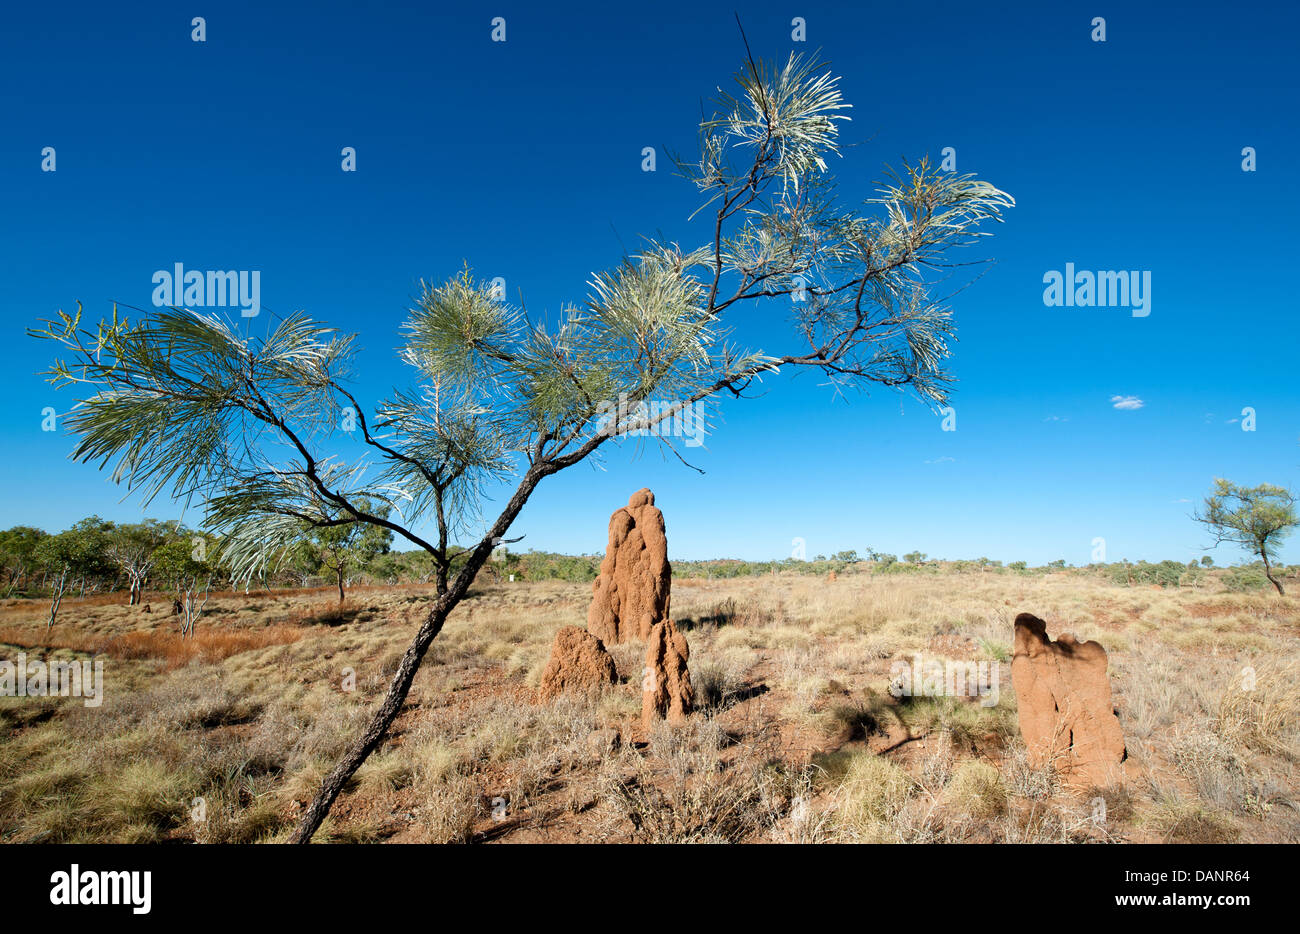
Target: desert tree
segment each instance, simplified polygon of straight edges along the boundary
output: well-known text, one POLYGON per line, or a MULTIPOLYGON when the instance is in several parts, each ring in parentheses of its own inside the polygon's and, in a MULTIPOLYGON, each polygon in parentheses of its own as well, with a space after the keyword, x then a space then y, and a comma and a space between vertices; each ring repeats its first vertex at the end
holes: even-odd
POLYGON ((138 523, 116 524, 106 529, 105 557, 120 571, 126 575, 129 593, 128 604, 134 606, 141 602, 143 590, 154 567, 156 554, 159 548, 178 535, 179 523, 174 520, 156 520, 148 519, 138 523))
POLYGON ((373 580, 379 580, 390 586, 398 583, 402 577, 403 566, 399 558, 391 553, 378 554, 369 561, 365 569, 373 580))
MULTIPOLYGON (((611 439, 650 432, 688 407, 743 397, 763 377, 808 370, 822 373, 838 390, 875 385, 910 391, 934 408, 948 401, 952 279, 963 249, 976 245, 1013 199, 983 180, 934 169, 927 160, 903 165, 862 203, 839 197, 826 167, 847 116, 836 78, 813 59, 793 55, 782 65, 747 61, 699 126, 699 157, 674 161, 699 194, 708 238, 690 249, 656 239, 589 281, 586 300, 539 321, 531 319, 465 270, 439 285, 423 285, 405 326, 401 357, 410 368, 413 384, 378 405, 370 418, 348 387, 355 341, 298 312, 277 321, 262 339, 249 339, 222 317, 175 308, 145 311, 143 319, 84 324, 81 304, 33 332, 63 346, 48 376, 83 392, 65 423, 77 437, 73 458, 98 464, 144 495, 203 501, 206 525, 224 540, 222 559, 237 578, 280 560, 305 525, 320 528, 360 522, 383 528, 431 556, 437 592, 371 718, 304 811, 291 841, 308 842, 347 781, 378 744, 397 715, 429 647, 541 482, 600 453, 611 439), (789 345, 767 351, 746 347, 730 322, 761 303, 783 306, 790 318, 789 345), (327 449, 345 408, 356 419, 357 443, 367 454, 347 461, 327 449), (490 512, 483 507, 498 483, 507 487, 490 512), (388 503, 388 516, 362 504, 388 503)), ((657 441, 680 456, 671 438, 659 432, 657 441)))
POLYGON ((1215 544, 1226 543, 1236 544, 1261 559, 1266 576, 1280 594, 1284 594, 1283 584, 1273 575, 1273 565, 1277 558, 1277 549, 1281 542, 1300 522, 1297 516, 1295 497, 1285 488, 1266 483, 1253 487, 1238 486, 1223 478, 1216 478, 1213 489, 1194 518, 1209 528, 1214 536, 1215 544))
MULTIPOLYGON (((299 567, 328 570, 335 577, 340 604, 345 600, 345 581, 349 571, 359 569, 390 549, 393 537, 392 529, 360 521, 344 521, 336 524, 317 525, 309 523, 305 525, 297 554, 299 567)), ((386 519, 390 513, 390 505, 358 496, 356 506, 367 513, 386 519)))
POLYGON ((160 575, 168 582, 175 597, 173 605, 174 615, 179 615, 182 639, 191 637, 210 597, 214 580, 221 572, 209 554, 207 536, 195 534, 187 537, 177 537, 158 547, 153 556, 153 561, 160 575))
POLYGON ((36 547, 46 535, 45 531, 29 526, 16 526, 0 533, 0 563, 7 578, 7 595, 11 595, 28 574, 36 565, 36 547))
POLYGON ((74 588, 79 586, 83 594, 89 580, 109 573, 112 569, 105 557, 107 530, 111 525, 96 517, 90 517, 79 522, 71 528, 57 534, 42 536, 33 549, 33 558, 45 571, 47 584, 50 589, 50 602, 46 618, 48 630, 56 623, 63 599, 74 588))
POLYGON ((319 574, 321 567, 319 557, 304 535, 297 544, 288 550, 286 558, 282 563, 281 570, 301 589, 306 589, 319 574))

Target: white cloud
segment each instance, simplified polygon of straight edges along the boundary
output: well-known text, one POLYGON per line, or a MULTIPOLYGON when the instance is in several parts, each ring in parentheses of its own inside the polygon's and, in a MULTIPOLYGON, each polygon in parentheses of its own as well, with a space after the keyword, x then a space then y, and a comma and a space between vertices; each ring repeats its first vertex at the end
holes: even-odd
POLYGON ((1142 408, 1145 403, 1139 398, 1135 396, 1129 396, 1113 395, 1110 400, 1114 408, 1120 410, 1136 410, 1142 408))
POLYGON ((1051 415, 1043 419, 1044 422, 1066 422, 1070 420, 1068 416, 1051 415))
POLYGON ((925 460, 924 463, 929 464, 936 464, 940 463, 953 462, 955 458, 948 456, 944 456, 931 460, 925 460))

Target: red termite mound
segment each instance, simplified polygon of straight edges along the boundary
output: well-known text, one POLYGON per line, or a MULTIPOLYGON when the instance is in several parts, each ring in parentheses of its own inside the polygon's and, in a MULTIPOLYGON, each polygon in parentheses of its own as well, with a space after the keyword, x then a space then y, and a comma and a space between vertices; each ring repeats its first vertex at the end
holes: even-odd
POLYGON ((643 724, 650 729, 657 720, 666 719, 671 722, 680 722, 693 711, 694 693, 688 668, 689 648, 685 635, 679 632, 672 620, 666 620, 653 626, 647 642, 643 688, 643 724))
POLYGON ((604 687, 618 683, 615 663, 601 641, 587 632, 575 626, 565 626, 556 633, 550 658, 542 673, 538 696, 544 702, 564 693, 598 694, 604 687))
POLYGON ((1044 621, 1028 613, 1020 613, 1015 620, 1014 653, 1010 668, 1017 699, 1019 723, 1031 765, 1038 767, 1050 765, 1070 784, 1100 787, 1120 778, 1119 767, 1125 756, 1125 740, 1113 707, 1106 650, 1097 641, 1079 642, 1067 632, 1053 642, 1047 635, 1044 621))
POLYGON ((668 618, 671 582, 671 568, 667 558, 667 546, 663 514, 654 504, 654 494, 648 489, 642 489, 630 497, 628 505, 614 512, 610 518, 607 550, 594 585, 587 626, 589 632, 607 644, 616 644, 631 639, 647 639, 652 627, 668 618))

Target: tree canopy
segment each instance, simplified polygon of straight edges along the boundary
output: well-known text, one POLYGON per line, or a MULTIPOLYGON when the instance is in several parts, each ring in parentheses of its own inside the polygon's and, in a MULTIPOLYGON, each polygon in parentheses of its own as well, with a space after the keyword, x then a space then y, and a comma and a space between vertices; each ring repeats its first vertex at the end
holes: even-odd
POLYGON ((1220 477, 1195 518, 1209 528, 1214 535, 1216 544, 1225 542, 1235 544, 1260 557, 1264 565, 1265 574, 1280 595, 1284 593, 1283 584, 1273 575, 1273 565, 1277 560, 1279 544, 1300 522, 1297 517, 1295 497, 1285 488, 1266 483, 1253 487, 1240 486, 1220 477))
POLYGON ((206 526, 222 538, 222 559, 238 579, 285 558, 306 528, 323 529, 361 522, 386 529, 430 554, 440 594, 413 640, 374 719, 304 812, 295 841, 308 841, 334 799, 395 718, 431 642, 542 480, 596 455, 610 439, 653 428, 690 406, 744 396, 757 379, 784 371, 819 370, 839 389, 879 386, 908 390, 932 407, 946 403, 952 378, 946 363, 955 326, 947 302, 960 251, 976 244, 1014 201, 987 182, 933 167, 926 159, 898 166, 876 192, 856 203, 841 197, 827 169, 848 116, 837 78, 814 58, 792 54, 784 64, 746 61, 699 125, 699 157, 674 159, 679 171, 698 191, 708 237, 691 248, 657 238, 588 282, 586 300, 563 308, 553 320, 532 319, 466 268, 439 285, 424 285, 403 329, 401 351, 411 382, 367 414, 349 388, 356 340, 296 311, 254 339, 220 315, 172 307, 86 325, 81 304, 34 332, 64 348, 48 377, 82 393, 64 424, 78 439, 72 457, 110 469, 112 477, 151 498, 160 494, 203 504, 206 526), (779 301, 789 311, 789 342, 770 351, 749 345, 732 322, 741 310, 779 301), (345 462, 329 446, 344 413, 354 419, 369 456, 345 462), (485 488, 506 480, 514 486, 494 518, 483 515, 485 488))

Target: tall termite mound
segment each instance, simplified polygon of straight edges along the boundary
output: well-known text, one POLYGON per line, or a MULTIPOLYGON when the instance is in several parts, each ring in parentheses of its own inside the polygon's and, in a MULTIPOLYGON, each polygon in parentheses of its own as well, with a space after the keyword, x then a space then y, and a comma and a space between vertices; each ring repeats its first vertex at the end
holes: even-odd
POLYGON ((671 584, 671 568, 667 558, 667 545, 663 514, 654 504, 654 494, 648 489, 642 489, 631 496, 627 506, 616 510, 610 518, 606 554, 601 564, 599 575, 593 585, 593 597, 588 614, 587 630, 607 645, 617 644, 632 639, 647 640, 653 626, 668 619, 671 584))
POLYGON ((1096 641, 1079 642, 1067 632, 1054 641, 1047 636, 1045 621, 1027 613, 1020 613, 1014 623, 1014 655, 1010 666, 1017 699, 1019 723, 1031 766, 1051 766, 1069 783, 1102 787, 1120 777, 1119 767, 1126 757, 1124 736, 1113 706, 1106 650, 1096 641))

